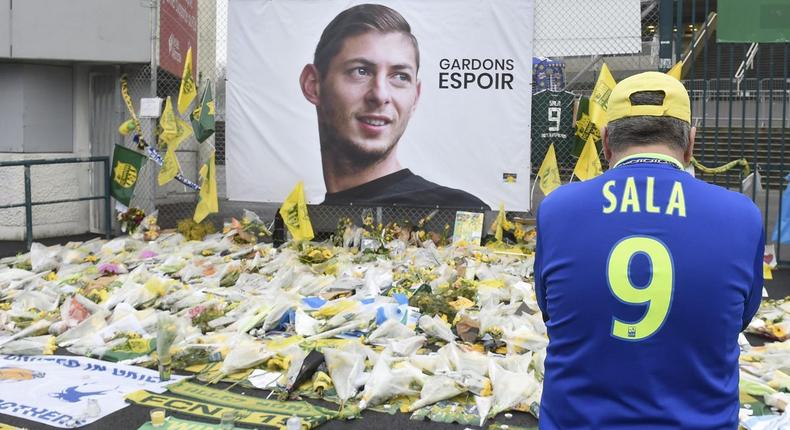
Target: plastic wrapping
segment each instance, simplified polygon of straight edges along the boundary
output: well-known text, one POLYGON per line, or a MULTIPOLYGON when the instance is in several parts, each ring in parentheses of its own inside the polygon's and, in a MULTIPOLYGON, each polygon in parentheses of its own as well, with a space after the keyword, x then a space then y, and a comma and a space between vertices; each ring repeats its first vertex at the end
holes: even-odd
POLYGON ((30 258, 32 271, 38 273, 59 268, 60 263, 59 253, 62 251, 62 246, 56 245, 49 247, 35 241, 31 246, 30 253, 30 258))
POLYGON ((414 336, 414 332, 398 321, 393 319, 388 319, 381 325, 374 330, 367 338, 370 344, 385 346, 389 343, 389 340, 394 340, 405 339, 414 336))
POLYGON ((494 416, 499 413, 508 410, 522 402, 526 402, 539 388, 539 384, 535 379, 532 373, 520 372, 513 372, 505 369, 495 362, 490 362, 489 373, 493 389, 493 404, 489 415, 494 416))
POLYGON ((240 335, 229 346, 229 352, 220 369, 222 375, 228 375, 245 370, 262 363, 275 355, 263 345, 254 341, 251 337, 244 335, 240 335))
POLYGON ((432 318, 424 314, 419 320, 419 328, 429 336, 434 337, 449 342, 454 342, 456 337, 447 323, 437 316, 432 318))
POLYGON ((398 366, 391 366, 397 361, 385 352, 379 358, 373 368, 365 386, 359 406, 362 409, 380 404, 393 397, 405 395, 417 395, 418 391, 414 387, 421 387, 425 379, 425 375, 418 369, 406 361, 402 361, 398 362, 398 366))
POLYGON ((326 362, 328 371, 331 377, 338 396, 343 404, 357 394, 360 386, 358 383, 365 367, 365 357, 359 353, 330 348, 325 348, 323 352, 326 362))
POLYGON ((448 376, 439 375, 427 377, 420 393, 420 399, 418 400, 409 407, 409 412, 412 412, 423 407, 434 404, 434 403, 454 397, 466 391, 464 387, 448 376))

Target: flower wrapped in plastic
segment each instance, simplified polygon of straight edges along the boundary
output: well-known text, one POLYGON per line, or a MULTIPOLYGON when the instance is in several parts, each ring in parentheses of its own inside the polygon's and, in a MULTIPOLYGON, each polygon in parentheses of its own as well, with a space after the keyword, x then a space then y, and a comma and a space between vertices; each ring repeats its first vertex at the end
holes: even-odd
POLYGON ((467 390, 454 379, 444 375, 434 375, 426 378, 420 393, 420 398, 409 407, 409 412, 412 412, 423 407, 431 405, 440 401, 449 399, 465 392, 467 390))
POLYGON ((6 343, 0 346, 0 353, 12 355, 53 355, 57 347, 55 337, 51 335, 43 335, 41 336, 37 336, 27 337, 6 343))
POLYGON ((360 410, 368 407, 377 405, 397 396, 416 396, 426 380, 426 376, 418 369, 404 359, 395 359, 386 349, 381 355, 372 370, 365 385, 359 405, 360 410))
POLYGON ((347 351, 331 348, 323 348, 323 352, 326 362, 328 371, 331 377, 338 396, 343 404, 349 399, 355 397, 362 383, 360 379, 365 368, 365 356, 357 352, 351 351, 347 351))
POLYGON ((121 227, 122 232, 128 233, 129 235, 133 235, 137 231, 145 217, 145 213, 142 209, 134 207, 129 207, 126 211, 118 213, 117 218, 121 227))
POLYGON ((229 353, 225 358, 220 369, 220 375, 213 381, 217 381, 228 375, 248 370, 264 362, 276 354, 271 352, 261 343, 254 340, 250 337, 246 335, 239 335, 229 344, 229 353))
POLYGON ((454 342, 456 338, 451 329, 450 325, 436 315, 433 318, 426 315, 422 315, 419 320, 419 326, 422 331, 429 336, 443 340, 447 342, 454 342))
POLYGON ((254 244, 266 237, 271 236, 270 228, 264 223, 258 215, 251 211, 244 209, 243 216, 240 221, 233 217, 230 223, 225 224, 223 230, 224 236, 230 238, 239 243, 247 243, 254 244))

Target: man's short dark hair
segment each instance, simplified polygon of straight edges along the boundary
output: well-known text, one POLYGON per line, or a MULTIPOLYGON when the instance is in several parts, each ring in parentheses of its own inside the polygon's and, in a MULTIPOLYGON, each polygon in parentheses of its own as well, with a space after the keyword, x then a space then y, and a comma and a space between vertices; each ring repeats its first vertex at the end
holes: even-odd
POLYGON ((402 15, 393 9, 382 5, 374 4, 361 4, 345 10, 336 16, 325 28, 316 47, 313 63, 319 72, 321 78, 326 77, 331 59, 338 54, 345 39, 372 31, 383 33, 399 32, 408 36, 414 46, 417 69, 419 69, 419 50, 417 40, 411 32, 411 27, 402 15))
MULTIPOLYGON (((634 116, 621 118, 611 122, 607 125, 609 136, 609 147, 616 152, 623 150, 629 147, 640 146, 662 143, 685 151, 689 146, 690 124, 677 118, 665 116, 634 116)), ((632 105, 663 105, 664 93, 660 91, 644 91, 635 93, 630 97, 632 105)))

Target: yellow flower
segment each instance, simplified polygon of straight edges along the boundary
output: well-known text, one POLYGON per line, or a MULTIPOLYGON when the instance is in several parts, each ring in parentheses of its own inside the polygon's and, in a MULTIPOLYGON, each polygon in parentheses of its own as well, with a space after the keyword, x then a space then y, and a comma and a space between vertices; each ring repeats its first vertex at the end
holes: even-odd
POLYGON ((323 258, 328 259, 332 257, 333 255, 331 251, 327 249, 324 249, 322 253, 323 258))
POLYGON ((215 253, 214 250, 210 249, 206 249, 201 252, 202 257, 203 256, 210 256, 214 254, 215 253))
POLYGON ((0 310, 6 311, 11 309, 11 303, 9 302, 2 302, 4 303, 0 303, 0 310))
POLYGON ((55 341, 55 336, 51 336, 47 339, 47 343, 48 344, 44 345, 44 349, 40 352, 45 355, 53 355, 58 348, 58 345, 55 341))
POLYGON ((57 273, 53 271, 51 272, 44 278, 48 281, 53 281, 57 280, 57 273))
POLYGON ((98 257, 96 255, 92 255, 92 254, 83 258, 83 262, 87 262, 94 263, 98 260, 98 257))

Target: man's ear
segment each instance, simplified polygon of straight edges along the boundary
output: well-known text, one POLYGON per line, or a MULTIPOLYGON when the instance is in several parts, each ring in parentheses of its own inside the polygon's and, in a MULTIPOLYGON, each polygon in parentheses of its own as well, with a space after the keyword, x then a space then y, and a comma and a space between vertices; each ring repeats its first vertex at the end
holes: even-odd
POLYGON ((696 127, 691 127, 690 131, 689 140, 689 144, 683 154, 685 166, 689 164, 693 155, 693 149, 695 140, 696 132, 696 127))
POLYGON ((319 74, 317 68, 312 64, 306 64, 303 69, 300 76, 300 85, 303 95, 308 101, 317 106, 319 105, 320 97, 320 87, 319 74))
POLYGON ((421 82, 418 78, 416 88, 416 93, 415 100, 413 104, 411 109, 412 113, 415 111, 419 101, 421 92, 421 82))
POLYGON ((613 153, 609 145, 609 140, 608 127, 601 127, 601 134, 603 145, 603 150, 604 156, 607 162, 611 162, 612 157, 613 153))

